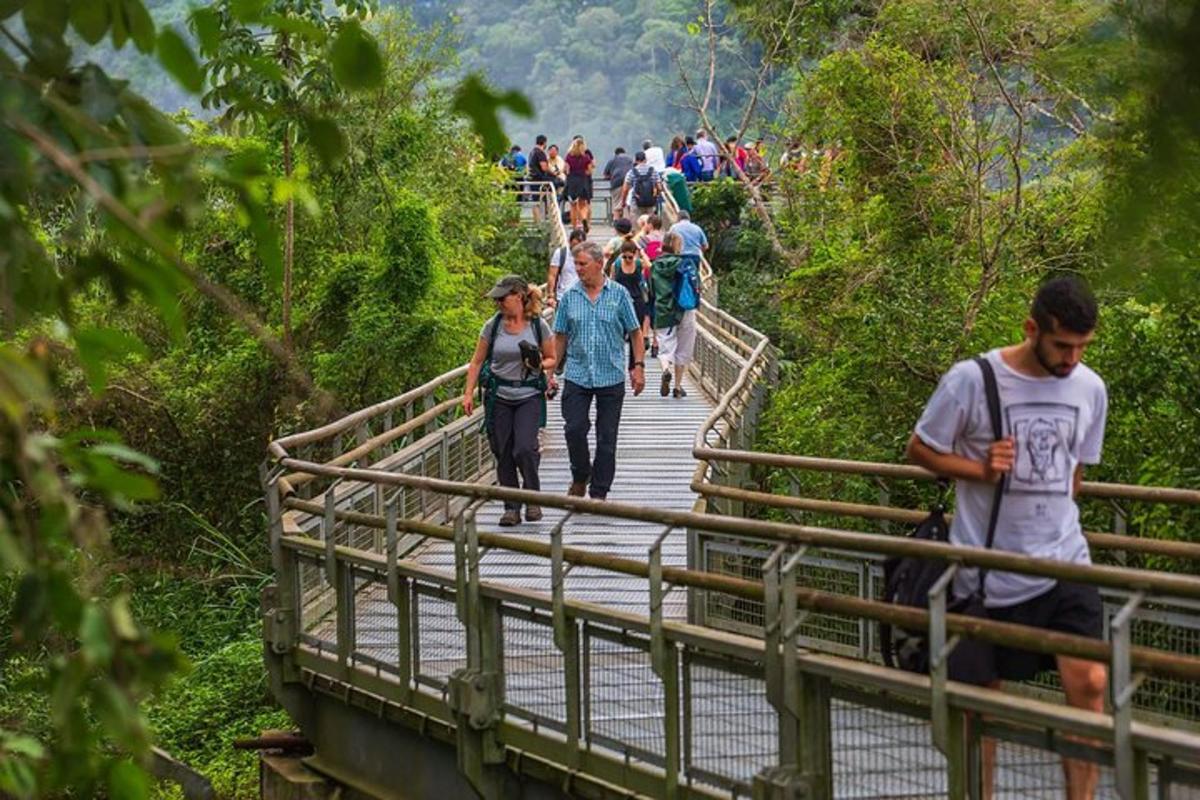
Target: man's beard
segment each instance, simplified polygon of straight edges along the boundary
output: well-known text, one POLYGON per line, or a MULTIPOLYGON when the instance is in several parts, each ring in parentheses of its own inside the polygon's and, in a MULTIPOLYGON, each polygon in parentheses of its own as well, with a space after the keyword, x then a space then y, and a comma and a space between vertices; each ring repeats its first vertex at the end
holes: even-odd
POLYGON ((1068 378, 1075 367, 1062 364, 1054 364, 1048 361, 1044 356, 1042 350, 1041 339, 1039 338, 1034 347, 1035 356, 1041 366, 1049 373, 1055 377, 1061 379, 1068 378))

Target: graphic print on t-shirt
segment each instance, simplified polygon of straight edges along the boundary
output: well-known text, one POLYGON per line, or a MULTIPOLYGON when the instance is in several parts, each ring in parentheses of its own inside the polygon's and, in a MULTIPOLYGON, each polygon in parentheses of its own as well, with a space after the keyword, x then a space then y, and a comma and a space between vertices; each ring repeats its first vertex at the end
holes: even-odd
POLYGON ((1032 494, 1070 494, 1072 481, 1072 458, 1079 413, 1079 407, 1059 403, 1029 402, 1010 405, 1006 409, 1009 430, 1015 441, 1015 460, 1013 470, 1006 487, 1006 492, 1032 494))

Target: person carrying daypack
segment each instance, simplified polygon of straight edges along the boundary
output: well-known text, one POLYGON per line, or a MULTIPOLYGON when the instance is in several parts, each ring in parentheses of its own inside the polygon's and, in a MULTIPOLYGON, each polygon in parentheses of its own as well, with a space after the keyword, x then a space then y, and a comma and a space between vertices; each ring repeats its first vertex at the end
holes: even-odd
MULTIPOLYGON (((1084 465, 1100 463, 1108 400, 1104 380, 1080 361, 1095 332, 1098 314, 1096 301, 1083 280, 1067 275, 1045 282, 1035 295, 1020 343, 992 350, 983 355, 995 378, 994 400, 986 373, 972 359, 956 363, 941 379, 916 426, 907 448, 908 459, 942 477, 955 479, 956 512, 947 538, 950 544, 994 549, 1075 564, 1091 563, 1075 499, 1082 485, 1084 465)), ((989 619, 1099 639, 1103 632, 1103 607, 1097 587, 1026 574, 963 568, 957 571, 951 593, 954 603, 978 597, 989 619)), ((990 686, 998 687, 1001 680, 1026 681, 1049 669, 1057 670, 1070 706, 1102 713, 1108 680, 1103 664, 1061 655, 1056 657, 996 644, 990 686)), ((1099 773, 1096 763, 1064 758, 1067 797, 1093 797, 1099 773)), ((986 736, 983 743, 983 785, 990 789, 996 742, 986 736)))
POLYGON ((686 309, 680 303, 681 271, 688 272, 692 260, 679 255, 683 239, 676 233, 669 233, 664 237, 661 254, 652 262, 650 285, 653 302, 653 325, 658 344, 658 356, 662 370, 660 395, 664 397, 670 394, 677 398, 684 398, 687 394, 681 382, 685 368, 692 361, 697 333, 695 304, 686 309), (675 385, 672 390, 672 377, 675 385))
POLYGON ((655 213, 657 209, 660 175, 647 161, 646 154, 639 150, 634 156, 634 166, 626 173, 623 194, 624 205, 632 211, 631 216, 635 217, 643 213, 655 213))
MULTIPOLYGON (((497 480, 502 487, 520 488, 519 475, 526 490, 540 491, 538 431, 545 425, 547 392, 556 390, 555 378, 549 372, 554 367, 556 342, 548 326, 541 318, 541 297, 539 289, 518 276, 510 275, 500 279, 487 295, 497 303, 497 313, 482 326, 476 348, 469 364, 462 404, 465 413, 471 416, 475 407, 475 389, 482 386, 485 415, 484 427, 497 464, 497 480)), ((521 503, 507 501, 498 525, 511 526, 521 523, 521 503)), ((541 506, 526 505, 524 518, 532 523, 543 518, 541 506)))

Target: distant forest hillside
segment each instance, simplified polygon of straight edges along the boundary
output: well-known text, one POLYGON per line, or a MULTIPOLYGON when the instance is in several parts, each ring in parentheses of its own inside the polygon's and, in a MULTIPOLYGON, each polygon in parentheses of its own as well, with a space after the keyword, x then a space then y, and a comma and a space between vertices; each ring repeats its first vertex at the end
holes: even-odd
MULTIPOLYGON (((583 134, 598 155, 609 154, 617 144, 633 149, 648 135, 663 145, 670 134, 696 128, 696 120, 680 81, 680 64, 687 70, 698 91, 703 90, 707 68, 704 38, 687 30, 703 10, 699 0, 626 0, 587 4, 557 0, 428 0, 418 3, 382 0, 379 6, 407 10, 421 26, 456 40, 461 70, 480 71, 496 88, 521 90, 535 104, 535 119, 507 118, 506 132, 527 151, 536 133, 546 133, 553 142, 565 143, 573 134, 583 134)), ((122 51, 78 49, 82 60, 93 59, 112 74, 129 76, 134 87, 167 112, 185 109, 202 117, 208 114, 149 58, 128 44, 122 51)), ((718 46, 719 69, 709 112, 724 123, 735 124, 749 75, 743 64, 755 62, 755 46, 722 25, 718 46)), ((186 35, 186 15, 197 0, 148 0, 147 4, 158 25, 172 25, 186 35)), ((762 118, 771 119, 788 82, 777 77, 763 97, 762 118)), ((714 10, 721 21, 728 8, 719 3, 714 10)))
MULTIPOLYGON (((505 127, 515 142, 527 148, 536 134, 543 131, 554 141, 564 142, 573 134, 584 134, 597 154, 608 154, 616 144, 636 147, 647 135, 660 142, 671 133, 695 127, 696 121, 680 82, 680 63, 701 92, 707 75, 705 39, 688 28, 701 14, 703 5, 695 0, 617 0, 605 3, 581 3, 558 0, 445 0, 417 4, 413 11, 420 23, 434 26, 455 18, 463 69, 482 71, 497 87, 521 89, 535 104, 535 120, 511 119, 505 127)), ((717 118, 738 114, 748 73, 741 65, 755 60, 755 47, 722 26, 718 47, 719 72, 710 110, 717 118)), ((726 5, 719 2, 714 11, 719 22, 728 11, 726 5)))

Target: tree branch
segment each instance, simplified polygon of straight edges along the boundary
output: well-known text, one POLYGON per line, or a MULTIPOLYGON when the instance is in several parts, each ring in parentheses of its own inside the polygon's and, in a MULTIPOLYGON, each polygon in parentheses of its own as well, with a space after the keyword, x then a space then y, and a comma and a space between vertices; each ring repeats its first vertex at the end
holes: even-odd
POLYGON ((74 157, 60 148, 48 135, 23 119, 10 117, 7 121, 10 126, 33 145, 38 152, 71 178, 110 215, 146 244, 154 253, 169 263, 204 295, 233 317, 255 337, 285 368, 296 384, 329 408, 333 407, 332 397, 312 383, 311 379, 296 362, 291 349, 279 340, 257 317, 253 310, 226 288, 212 281, 185 261, 170 244, 161 239, 89 174, 74 157))

